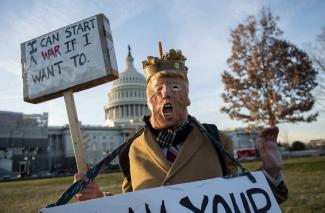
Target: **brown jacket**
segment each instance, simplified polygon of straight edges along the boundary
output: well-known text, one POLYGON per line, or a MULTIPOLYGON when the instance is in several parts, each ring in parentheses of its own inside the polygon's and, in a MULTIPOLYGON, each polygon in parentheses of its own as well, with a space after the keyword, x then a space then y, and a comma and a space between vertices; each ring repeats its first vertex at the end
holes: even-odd
MULTIPOLYGON (((122 188, 123 192, 132 191, 166 185, 176 184, 201 180, 222 176, 222 171, 219 158, 213 145, 208 136, 201 132, 195 124, 193 128, 187 137, 175 161, 172 165, 168 162, 161 149, 155 140, 152 134, 149 130, 145 129, 141 135, 133 141, 129 151, 130 172, 132 181, 130 184, 125 178, 122 188)), ((233 152, 231 139, 223 133, 219 132, 220 139, 227 150, 231 153, 233 152)), ((238 171, 231 161, 226 158, 225 161, 225 166, 228 174, 238 171)))

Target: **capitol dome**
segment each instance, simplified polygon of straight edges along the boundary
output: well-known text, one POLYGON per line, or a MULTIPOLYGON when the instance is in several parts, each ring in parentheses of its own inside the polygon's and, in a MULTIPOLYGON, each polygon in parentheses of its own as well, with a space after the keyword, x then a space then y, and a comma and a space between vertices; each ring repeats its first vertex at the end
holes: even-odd
POLYGON ((129 45, 129 50, 128 55, 126 59, 126 68, 124 72, 120 73, 119 78, 113 82, 112 89, 108 92, 108 96, 109 100, 105 107, 105 121, 104 126, 112 127, 117 126, 128 127, 133 126, 138 127, 143 125, 142 119, 143 115, 150 114, 147 107, 146 96, 146 82, 145 77, 136 70, 133 63, 134 59, 131 54, 131 49, 129 45))

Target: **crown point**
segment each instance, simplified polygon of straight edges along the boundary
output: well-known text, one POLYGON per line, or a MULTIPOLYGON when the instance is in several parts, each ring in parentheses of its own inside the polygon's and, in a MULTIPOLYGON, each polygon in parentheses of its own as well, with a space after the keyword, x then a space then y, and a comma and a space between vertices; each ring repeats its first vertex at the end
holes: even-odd
POLYGON ((160 58, 151 56, 148 56, 146 60, 142 62, 143 68, 146 74, 147 78, 147 83, 150 79, 153 74, 166 70, 172 70, 177 71, 179 74, 187 76, 187 68, 185 65, 186 57, 183 56, 181 51, 179 50, 171 49, 163 55, 162 53, 160 58))

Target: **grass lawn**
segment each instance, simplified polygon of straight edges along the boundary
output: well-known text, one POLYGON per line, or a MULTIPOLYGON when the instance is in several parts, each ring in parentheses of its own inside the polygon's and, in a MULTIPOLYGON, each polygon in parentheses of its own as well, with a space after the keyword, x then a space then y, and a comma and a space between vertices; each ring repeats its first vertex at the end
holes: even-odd
MULTIPOLYGON (((289 191, 289 197, 288 201, 280 205, 284 212, 299 212, 303 213, 310 212, 325 212, 325 157, 316 157, 312 158, 305 158, 285 160, 285 166, 284 170, 285 178, 289 191)), ((39 209, 55 201, 59 196, 72 182, 72 177, 63 177, 59 178, 53 178, 36 180, 7 182, 0 182, 0 212, 3 213, 12 212, 16 213, 25 212, 38 212, 39 209)), ((114 193, 119 193, 122 176, 120 173, 100 175, 97 180, 103 191, 110 191, 114 193)), ((260 166, 260 162, 251 162, 249 163, 245 163, 245 166, 252 170, 256 169, 260 166)))

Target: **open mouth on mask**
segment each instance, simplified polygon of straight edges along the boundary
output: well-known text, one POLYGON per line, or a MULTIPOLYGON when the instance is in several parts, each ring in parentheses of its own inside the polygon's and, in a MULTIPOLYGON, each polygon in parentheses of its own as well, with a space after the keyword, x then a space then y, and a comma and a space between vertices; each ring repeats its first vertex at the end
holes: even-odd
POLYGON ((173 112, 173 108, 171 104, 169 103, 167 103, 163 105, 163 114, 166 116, 171 116, 173 112))

